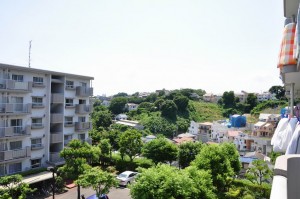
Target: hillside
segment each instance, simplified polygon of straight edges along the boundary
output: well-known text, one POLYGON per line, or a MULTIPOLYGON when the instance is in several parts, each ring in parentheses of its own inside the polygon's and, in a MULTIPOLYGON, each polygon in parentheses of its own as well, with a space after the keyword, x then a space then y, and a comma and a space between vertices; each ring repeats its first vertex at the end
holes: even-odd
POLYGON ((223 119, 224 118, 222 115, 222 108, 217 105, 218 104, 208 103, 204 102, 190 101, 190 103, 194 108, 195 110, 192 112, 191 113, 193 119, 197 121, 195 122, 211 122, 217 120, 223 119))

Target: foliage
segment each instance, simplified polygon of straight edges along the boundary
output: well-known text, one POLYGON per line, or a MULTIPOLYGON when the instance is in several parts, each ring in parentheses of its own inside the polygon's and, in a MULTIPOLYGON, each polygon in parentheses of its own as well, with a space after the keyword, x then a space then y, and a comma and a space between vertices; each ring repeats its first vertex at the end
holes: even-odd
POLYGON ((155 111, 155 105, 152 103, 148 102, 145 102, 141 103, 138 107, 138 111, 142 112, 140 111, 143 109, 147 111, 147 112, 151 112, 155 111))
POLYGON ((220 146, 222 151, 224 154, 228 159, 230 163, 231 167, 236 175, 238 175, 241 169, 241 163, 239 159, 240 156, 238 151, 233 143, 222 143, 220 146))
POLYGON ((181 117, 177 117, 176 125, 178 128, 178 132, 187 132, 188 128, 190 125, 190 121, 187 119, 185 119, 181 117))
POLYGON ((270 155, 271 161, 274 165, 275 163, 275 162, 277 158, 278 157, 282 155, 280 152, 276 152, 272 151, 270 155))
POLYGON ((222 98, 223 102, 223 107, 226 109, 231 108, 235 108, 236 106, 235 96, 233 91, 225 91, 223 94, 222 98))
POLYGON ((92 118, 93 128, 98 129, 100 127, 108 128, 112 123, 112 116, 111 112, 107 110, 103 111, 97 111, 93 110, 95 111, 92 114, 92 118))
POLYGON ((267 100, 269 101, 265 101, 260 103, 253 109, 252 108, 251 114, 254 115, 259 115, 264 109, 271 108, 284 107, 288 105, 288 102, 284 101, 272 100, 267 100))
POLYGON ((29 170, 19 173, 19 174, 24 177, 25 176, 36 174, 44 171, 48 171, 47 170, 46 168, 38 168, 29 170))
POLYGON ((246 100, 246 104, 249 106, 246 106, 245 112, 248 113, 250 113, 253 108, 257 106, 258 102, 257 100, 257 96, 253 93, 249 93, 246 100))
POLYGON ((189 106, 189 110, 191 114, 191 119, 197 122, 201 122, 212 121, 223 119, 222 112, 222 108, 217 105, 217 104, 202 102, 190 101, 189 106))
POLYGON ((247 179, 253 183, 259 184, 260 185, 264 182, 268 182, 271 180, 272 176, 272 170, 270 170, 267 163, 262 160, 254 160, 252 163, 252 165, 247 171, 245 175, 247 179))
POLYGON ((271 94, 275 94, 276 99, 281 100, 283 100, 287 99, 285 97, 285 90, 284 86, 272 86, 269 90, 269 91, 271 94))
POLYGON ((141 149, 143 143, 141 137, 141 133, 138 131, 134 129, 130 129, 121 134, 120 138, 119 143, 120 148, 119 149, 121 156, 126 155, 128 155, 131 161, 132 162, 136 155, 136 154, 140 153, 141 149))
POLYGON ((195 158, 196 156, 200 151, 202 147, 202 143, 198 142, 186 142, 179 145, 179 147, 178 160, 180 168, 184 168, 190 165, 190 161, 191 163, 195 158))
POLYGON ((21 175, 17 174, 13 175, 0 177, 0 192, 1 198, 10 199, 17 199, 17 198, 21 199, 25 199, 27 193, 33 192, 36 190, 29 188, 29 184, 22 182, 23 177, 21 175))
POLYGON ((100 142, 98 146, 99 147, 101 152, 100 155, 100 163, 104 164, 110 162, 109 157, 110 156, 112 151, 112 147, 110 143, 110 140, 108 139, 103 139, 101 140, 100 141, 100 142))
POLYGON ((181 95, 177 95, 174 99, 175 100, 173 100, 176 105, 178 109, 178 111, 185 111, 187 108, 189 102, 189 98, 185 96, 181 95))
POLYGON ((223 192, 228 185, 228 178, 233 176, 234 173, 232 168, 231 167, 230 162, 227 156, 225 156, 224 152, 223 152, 221 147, 217 145, 208 145, 203 147, 198 155, 197 155, 195 160, 191 163, 192 166, 196 166, 199 169, 203 169, 207 171, 210 171, 212 176, 213 184, 217 189, 219 192, 223 192))
POLYGON ((124 92, 120 92, 117 94, 113 95, 113 98, 122 97, 127 97, 128 95, 128 94, 124 92))
POLYGON ((171 164, 171 162, 176 160, 178 155, 178 147, 174 144, 168 141, 163 137, 159 137, 145 144, 144 145, 142 149, 142 153, 144 157, 151 159, 155 164, 158 164, 159 162, 163 163, 168 162, 171 164))
POLYGON ((112 99, 110 104, 109 109, 113 114, 119 114, 125 111, 125 105, 127 102, 127 98, 123 97, 116 97, 112 99))
POLYGON ((196 171, 194 170, 190 172, 185 170, 180 170, 174 167, 162 164, 148 169, 142 169, 136 180, 136 183, 131 186, 130 192, 133 199, 184 199, 191 198, 196 199, 205 198, 209 199, 216 198, 214 194, 211 190, 213 189, 209 173, 202 171, 196 171))
POLYGON ((145 129, 149 129, 149 131, 155 134, 162 134, 166 136, 167 137, 172 137, 174 132, 178 129, 177 128, 175 124, 168 120, 159 116, 153 114, 150 116, 148 116, 141 120, 142 125, 144 125, 145 129))
POLYGON ((154 164, 151 160, 143 157, 137 158, 134 159, 132 163, 127 155, 122 159, 120 155, 118 154, 113 154, 112 157, 112 161, 114 164, 117 171, 122 171, 129 170, 133 171, 137 170, 138 167, 145 168, 149 168, 153 166, 154 164))
POLYGON ((55 179, 55 184, 56 190, 60 193, 62 193, 64 191, 65 187, 65 183, 62 177, 60 176, 56 176, 55 179))
POLYGON ((161 115, 164 117, 171 119, 176 119, 177 109, 178 109, 175 103, 171 100, 167 100, 162 104, 161 109, 161 115))
POLYGON ((102 194, 106 194, 108 193, 110 188, 115 187, 117 187, 118 183, 118 182, 114 175, 105 171, 102 171, 100 167, 93 167, 93 168, 86 170, 83 174, 79 176, 79 178, 76 182, 77 184, 83 186, 81 187, 87 188, 92 187, 92 189, 96 191, 96 195, 99 199, 101 195, 102 194))

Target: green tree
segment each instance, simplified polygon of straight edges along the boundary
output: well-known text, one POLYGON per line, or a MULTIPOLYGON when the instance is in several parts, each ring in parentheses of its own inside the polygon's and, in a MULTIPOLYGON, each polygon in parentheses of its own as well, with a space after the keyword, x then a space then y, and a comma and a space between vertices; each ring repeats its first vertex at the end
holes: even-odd
POLYGON ((120 138, 119 143, 120 148, 119 149, 121 156, 128 155, 130 159, 131 163, 135 157, 138 153, 140 153, 143 143, 141 137, 142 136, 140 132, 134 129, 130 129, 121 134, 120 138))
POLYGON ((103 164, 109 160, 108 157, 111 157, 112 151, 112 147, 110 143, 109 139, 104 139, 100 140, 100 142, 98 146, 99 146, 101 152, 100 157, 100 162, 103 164))
POLYGON ((156 111, 155 110, 155 105, 152 103, 148 102, 144 102, 140 104, 139 103, 138 110, 138 111, 143 112, 141 111, 142 109, 147 111, 150 112, 156 111))
POLYGON ((168 141, 163 137, 159 137, 143 145, 142 152, 143 156, 147 158, 152 160, 155 164, 158 164, 160 162, 162 163, 169 162, 170 164, 177 159, 178 155, 178 147, 174 144, 168 141))
POLYGON ((192 162, 195 158, 196 156, 200 151, 202 147, 202 143, 198 142, 187 142, 180 144, 179 147, 178 159, 180 168, 184 168, 189 166, 191 161, 192 162))
POLYGON ((270 170, 267 163, 262 160, 254 160, 253 162, 252 160, 252 165, 247 171, 245 175, 247 179, 253 183, 255 183, 261 185, 262 185, 263 182, 268 182, 271 180, 272 176, 272 170, 270 170))
POLYGON ((117 187, 118 183, 118 182, 114 175, 105 171, 102 171, 100 167, 94 167, 84 171, 84 173, 83 174, 79 176, 78 180, 76 182, 78 185, 84 187, 82 188, 87 188, 91 187, 92 189, 96 191, 96 195, 99 199, 101 195, 102 194, 106 194, 108 193, 110 188, 115 187, 117 187))
POLYGON ((123 92, 119 92, 119 93, 114 95, 113 98, 122 97, 126 97, 129 95, 127 93, 123 92))
POLYGON ((167 100, 162 104, 161 109, 161 114, 162 116, 167 118, 174 119, 176 118, 177 110, 178 109, 175 103, 171 100, 167 100))
POLYGON ((95 112, 92 114, 92 118, 93 128, 99 129, 97 128, 101 127, 108 128, 112 123, 112 115, 110 111, 106 110, 107 111, 101 111, 95 112))
POLYGON ((149 129, 150 131, 151 132, 155 134, 162 134, 167 137, 172 137, 174 132, 178 130, 177 129, 176 124, 172 123, 165 118, 155 115, 150 115, 152 116, 148 117, 142 121, 143 126, 144 124, 145 129, 149 129))
POLYGON ((222 152, 223 152, 225 157, 227 157, 230 163, 231 167, 236 175, 238 175, 241 169, 241 163, 239 159, 240 157, 238 150, 237 150, 235 145, 232 143, 223 143, 220 145, 222 152))
POLYGON ((157 110, 161 110, 161 107, 164 102, 164 100, 160 98, 161 99, 157 99, 154 103, 154 104, 157 109, 157 110))
MULTIPOLYGON (((83 174, 85 170, 89 169, 90 167, 87 162, 91 163, 96 160, 99 160, 100 150, 98 147, 93 147, 87 143, 86 142, 82 142, 76 139, 71 141, 68 145, 69 146, 65 148, 60 152, 60 156, 64 158, 65 162, 64 166, 60 167, 59 170, 65 178, 73 180, 77 180, 81 174, 83 174)), ((77 186, 77 199, 80 199, 80 186, 77 186)))
POLYGON ((178 132, 187 132, 188 128, 190 125, 190 121, 189 119, 185 119, 181 117, 178 117, 176 122, 176 126, 178 127, 177 131, 178 129, 178 132))
POLYGON ((253 93, 249 93, 246 100, 246 104, 250 105, 247 107, 246 107, 245 111, 246 113, 250 113, 253 108, 257 106, 258 102, 257 100, 257 96, 253 93))
POLYGON ((228 178, 233 176, 234 173, 232 168, 231 167, 230 162, 227 156, 225 156, 223 151, 221 147, 217 145, 207 145, 202 148, 200 152, 196 157, 196 159, 190 165, 195 166, 199 169, 203 169, 210 172, 212 176, 213 184, 217 189, 218 192, 223 193, 227 187, 228 185, 228 178))
POLYGON ((26 199, 26 194, 32 192, 36 191, 35 190, 30 188, 29 185, 29 184, 22 182, 23 177, 21 175, 17 174, 13 175, 12 175, 0 177, 0 190, 1 198, 6 199, 26 199))
POLYGON ((145 101, 153 103, 157 100, 157 94, 155 93, 151 93, 150 95, 146 97, 145 101))
POLYGON ((113 114, 119 114, 125 111, 125 106, 127 102, 127 98, 123 97, 117 97, 112 99, 110 104, 109 109, 113 114))
POLYGON ((272 86, 269 90, 269 91, 271 94, 275 94, 275 96, 278 100, 282 100, 285 99, 285 90, 284 86, 272 86))
POLYGON ((186 111, 189 101, 189 98, 185 96, 181 95, 179 95, 175 97, 174 100, 173 100, 177 107, 179 111, 184 112, 182 111, 186 111))
POLYGON ((226 109, 231 108, 235 108, 235 102, 236 104, 234 92, 232 91, 226 92, 228 91, 224 92, 222 97, 223 107, 226 109))

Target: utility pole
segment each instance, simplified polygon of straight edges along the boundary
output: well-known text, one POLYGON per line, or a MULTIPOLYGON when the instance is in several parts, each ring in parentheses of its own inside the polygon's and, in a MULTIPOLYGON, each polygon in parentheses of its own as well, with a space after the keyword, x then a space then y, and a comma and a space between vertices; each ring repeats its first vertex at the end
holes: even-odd
POLYGON ((30 67, 31 58, 31 44, 32 40, 30 40, 29 43, 29 69, 31 66, 30 67))

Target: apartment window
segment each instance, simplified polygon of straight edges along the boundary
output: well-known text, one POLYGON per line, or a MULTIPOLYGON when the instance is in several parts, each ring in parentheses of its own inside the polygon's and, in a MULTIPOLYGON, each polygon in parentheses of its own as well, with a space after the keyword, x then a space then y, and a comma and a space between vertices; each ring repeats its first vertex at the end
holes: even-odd
POLYGON ((78 134, 78 139, 81 140, 85 140, 85 134, 78 134))
POLYGON ((34 138, 36 139, 32 139, 31 142, 31 147, 32 149, 41 148, 42 146, 42 138, 34 138))
POLYGON ((70 98, 66 98, 65 101, 65 105, 68 106, 73 106, 73 99, 70 98))
POLYGON ((84 116, 82 117, 78 117, 78 122, 86 122, 86 118, 84 116))
POLYGON ((33 77, 33 83, 36 84, 43 84, 43 77, 33 77))
POLYGON ((31 168, 37 168, 41 167, 41 159, 42 158, 38 159, 31 160, 31 168))
POLYGON ((11 127, 13 127, 14 133, 21 133, 22 131, 22 119, 11 119, 10 124, 11 127))
POLYGON ((73 117, 71 116, 66 116, 65 119, 65 124, 70 124, 68 125, 73 124, 73 117))
POLYGON ((80 82, 80 85, 83 87, 87 87, 87 83, 83 82, 80 82))
POLYGON ((79 100, 79 104, 86 104, 86 100, 80 99, 79 100))
POLYGON ((43 106, 43 97, 32 97, 32 106, 34 107, 38 107, 43 106))
POLYGON ((11 103, 13 103, 13 111, 18 112, 22 112, 23 110, 23 97, 18 97, 15 96, 11 97, 11 103))
POLYGON ((19 82, 23 82, 23 75, 12 74, 12 80, 18 81, 19 82))
POLYGON ((21 172, 22 170, 22 163, 20 162, 21 163, 17 163, 9 164, 9 174, 18 173, 16 172, 21 172))
POLYGON ((10 150, 13 150, 22 149, 22 141, 13 141, 15 142, 10 142, 10 150))
POLYGON ((69 88, 70 89, 74 88, 74 82, 72 81, 66 80, 66 88, 68 89, 69 88))
POLYGON ((32 118, 32 126, 35 127, 43 127, 43 125, 42 118, 32 118))

